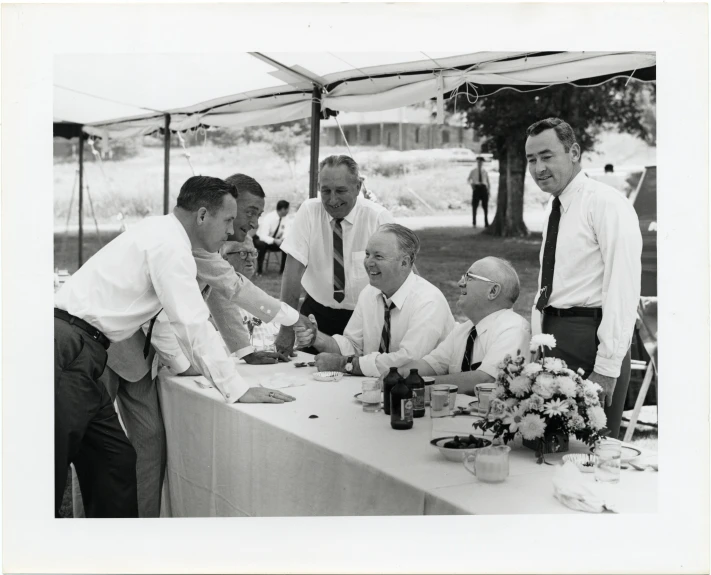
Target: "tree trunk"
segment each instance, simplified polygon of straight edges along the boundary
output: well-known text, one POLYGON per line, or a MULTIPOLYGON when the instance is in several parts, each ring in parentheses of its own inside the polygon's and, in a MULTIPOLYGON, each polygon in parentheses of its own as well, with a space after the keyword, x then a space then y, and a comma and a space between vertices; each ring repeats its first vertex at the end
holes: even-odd
POLYGON ((497 155, 499 159, 499 179, 497 195, 497 206, 494 218, 489 226, 485 229, 483 233, 499 237, 503 235, 505 220, 506 216, 508 199, 507 182, 507 171, 505 167, 507 164, 507 155, 505 147, 501 146, 497 151, 497 155))
POLYGON ((507 176, 507 189, 508 199, 504 230, 503 236, 507 237, 520 237, 528 235, 528 231, 523 219, 523 208, 524 182, 526 166, 526 162, 523 150, 523 145, 519 142, 512 138, 507 148, 515 151, 508 155, 506 168, 507 176))

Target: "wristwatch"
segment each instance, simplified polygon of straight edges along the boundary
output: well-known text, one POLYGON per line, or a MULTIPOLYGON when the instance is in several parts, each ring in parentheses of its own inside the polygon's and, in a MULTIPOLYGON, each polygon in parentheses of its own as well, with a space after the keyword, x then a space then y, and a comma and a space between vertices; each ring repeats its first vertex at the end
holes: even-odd
POLYGON ((346 373, 351 374, 353 370, 353 362, 355 357, 356 356, 352 355, 347 357, 346 361, 345 370, 346 373))

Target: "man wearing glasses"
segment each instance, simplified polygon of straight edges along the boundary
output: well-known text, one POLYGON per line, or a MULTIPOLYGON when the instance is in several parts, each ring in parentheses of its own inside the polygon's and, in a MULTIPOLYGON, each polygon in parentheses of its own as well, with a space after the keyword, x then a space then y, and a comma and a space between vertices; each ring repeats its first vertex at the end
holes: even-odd
POLYGON ((460 295, 458 302, 459 309, 469 320, 457 325, 442 343, 426 356, 403 367, 400 372, 406 375, 413 368, 417 368, 421 376, 435 376, 436 383, 458 384, 460 393, 474 394, 476 384, 493 382, 498 372, 498 365, 507 354, 527 353, 531 336, 529 323, 512 309, 519 295, 520 285, 518 275, 509 262, 495 257, 487 257, 474 263, 459 281, 460 295))

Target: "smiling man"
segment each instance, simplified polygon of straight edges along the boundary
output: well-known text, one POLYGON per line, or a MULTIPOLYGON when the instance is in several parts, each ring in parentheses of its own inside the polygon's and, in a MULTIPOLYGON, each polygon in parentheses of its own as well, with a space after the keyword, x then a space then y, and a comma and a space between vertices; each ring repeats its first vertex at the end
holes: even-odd
POLYGON ((476 384, 493 382, 498 372, 498 365, 508 353, 514 356, 519 352, 527 356, 531 334, 529 323, 511 309, 519 296, 520 286, 518 275, 509 262, 496 257, 487 257, 474 263, 459 281, 460 295, 458 302, 459 309, 469 320, 458 325, 437 348, 420 360, 409 364, 399 371, 405 376, 411 368, 417 368, 422 376, 436 376, 436 383, 449 383, 458 385, 460 393, 474 394, 476 384))
POLYGON ((554 335, 558 344, 550 355, 563 359, 572 370, 583 369, 587 378, 602 387, 601 397, 607 417, 607 427, 615 439, 618 435, 630 374, 630 347, 640 298, 642 241, 638 218, 631 203, 614 188, 587 177, 580 167, 581 152, 571 126, 559 118, 547 118, 528 127, 525 151, 531 175, 541 189, 552 196, 540 254, 539 290, 533 311, 532 323, 541 325, 542 332, 554 335))
POLYGON ((403 226, 392 223, 381 225, 367 243, 364 265, 370 283, 360 294, 355 310, 342 335, 330 336, 319 331, 314 336, 300 326, 295 327, 299 346, 312 345, 319 353, 315 360, 319 371, 341 371, 347 373, 377 377, 387 372, 390 367, 400 367, 428 353, 438 345, 454 327, 454 320, 445 297, 439 289, 412 271, 420 245, 417 235, 403 226))
MULTIPOLYGON (((368 276, 363 266, 366 244, 379 225, 393 221, 392 215, 383 207, 360 196, 362 181, 357 163, 347 155, 334 156, 324 158, 319 167, 319 198, 308 199, 301 205, 289 230, 289 234, 281 245, 281 250, 288 255, 282 281, 281 300, 298 310, 302 286, 306 293, 301 309, 302 314, 315 316, 322 332, 329 335, 342 334, 353 312, 362 289, 368 284, 368 276)), ((277 350, 289 351, 293 348, 294 331, 283 325, 277 340, 277 350)))

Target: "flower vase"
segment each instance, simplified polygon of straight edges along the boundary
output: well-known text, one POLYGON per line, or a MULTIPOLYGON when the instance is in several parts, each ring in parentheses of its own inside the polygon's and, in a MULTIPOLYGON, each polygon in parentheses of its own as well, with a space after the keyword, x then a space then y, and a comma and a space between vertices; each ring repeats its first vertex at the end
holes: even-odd
POLYGON ((523 439, 522 442, 524 446, 537 452, 543 455, 548 454, 566 452, 569 450, 569 437, 566 433, 560 432, 546 433, 543 438, 535 440, 529 440, 523 439))

